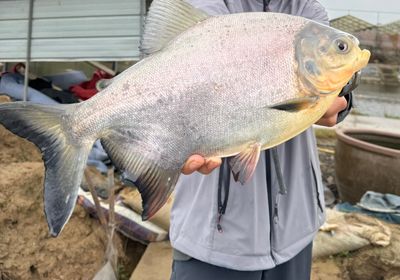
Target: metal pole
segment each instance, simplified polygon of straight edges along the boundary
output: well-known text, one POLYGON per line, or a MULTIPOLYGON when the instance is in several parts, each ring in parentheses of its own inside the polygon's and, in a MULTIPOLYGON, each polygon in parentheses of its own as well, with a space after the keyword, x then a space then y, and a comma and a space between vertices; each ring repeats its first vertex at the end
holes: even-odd
MULTIPOLYGON (((140 5, 141 3, 140 9, 141 7, 140 14, 140 38, 141 36, 140 45, 143 37, 145 21, 145 18, 147 10, 147 1, 145 0, 141 0, 140 5)), ((139 59, 139 60, 143 58, 141 53, 140 52, 139 59)))
POLYGON ((144 21, 146 14, 146 2, 145 0, 141 0, 140 5, 140 29, 141 35, 143 34, 144 26, 144 21))
POLYGON ((25 72, 23 100, 23 101, 27 101, 28 90, 29 76, 29 69, 31 57, 31 44, 32 32, 32 28, 33 10, 34 0, 29 0, 29 6, 28 27, 27 39, 26 54, 25 72))
POLYGON ((112 69, 115 73, 119 72, 117 71, 118 69, 118 61, 113 61, 112 64, 112 69))

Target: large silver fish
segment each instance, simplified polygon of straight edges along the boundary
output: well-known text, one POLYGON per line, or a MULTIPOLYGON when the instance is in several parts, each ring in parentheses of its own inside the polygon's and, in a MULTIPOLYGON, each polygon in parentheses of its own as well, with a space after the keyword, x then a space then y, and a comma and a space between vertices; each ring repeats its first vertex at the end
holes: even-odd
POLYGON ((370 54, 367 50, 360 50, 357 39, 351 35, 300 17, 270 13, 244 13, 211 17, 180 0, 154 0, 147 18, 141 50, 146 57, 114 79, 113 83, 88 101, 72 105, 46 106, 20 102, 0 105, 0 122, 11 131, 33 142, 41 149, 46 168, 45 177, 45 211, 51 235, 57 236, 68 220, 74 208, 88 154, 95 140, 99 138, 116 166, 127 173, 138 187, 143 199, 143 219, 148 219, 163 205, 176 184, 185 160, 192 154, 222 157, 236 155, 230 163, 236 179, 243 183, 251 177, 258 160, 260 151, 279 144, 302 132, 322 116, 352 75, 367 64, 370 54))

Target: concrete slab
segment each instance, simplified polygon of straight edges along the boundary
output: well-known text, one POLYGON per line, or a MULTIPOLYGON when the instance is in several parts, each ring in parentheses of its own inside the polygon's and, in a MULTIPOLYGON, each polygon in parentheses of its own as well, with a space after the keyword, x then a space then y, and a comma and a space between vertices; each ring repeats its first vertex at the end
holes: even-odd
POLYGON ((340 125, 339 123, 338 127, 349 128, 368 128, 387 131, 400 133, 400 119, 385 118, 354 115, 349 115, 340 125))
POLYGON ((316 129, 326 129, 331 130, 329 129, 344 128, 357 128, 374 129, 379 130, 388 131, 400 134, 400 119, 385 118, 377 117, 363 116, 351 114, 352 115, 347 116, 345 120, 333 128, 328 128, 321 126, 314 125, 316 129))
POLYGON ((169 241, 165 241, 163 242, 154 242, 149 244, 145 252, 136 268, 131 276, 130 280, 164 280, 169 279, 171 274, 172 260, 172 248, 169 241))

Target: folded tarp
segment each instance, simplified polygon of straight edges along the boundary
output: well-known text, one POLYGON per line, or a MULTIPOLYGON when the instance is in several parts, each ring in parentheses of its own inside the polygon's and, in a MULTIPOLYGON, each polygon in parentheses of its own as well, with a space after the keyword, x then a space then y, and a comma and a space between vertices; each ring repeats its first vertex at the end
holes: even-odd
POLYGON ((320 229, 313 243, 313 258, 333 255, 345 252, 354 251, 366 246, 371 245, 385 247, 390 245, 392 234, 392 232, 388 226, 378 220, 378 219, 357 213, 344 213, 330 209, 326 209, 327 219, 325 224, 320 229))
POLYGON ((73 71, 68 71, 61 73, 52 75, 48 75, 44 76, 44 78, 50 81, 55 85, 59 87, 64 90, 68 90, 71 86, 79 84, 88 80, 87 76, 82 72, 81 71, 77 71, 71 70, 73 71))
POLYGON ((384 194, 371 191, 367 191, 363 196, 358 204, 358 206, 366 210, 375 212, 388 213, 400 214, 400 196, 392 194, 384 194))
POLYGON ((346 202, 336 205, 336 209, 340 211, 349 213, 353 212, 360 213, 375 217, 390 223, 400 224, 400 196, 392 194, 384 194, 376 192, 368 191, 363 196, 360 201, 357 205, 352 205, 346 202))
MULTIPOLYGON (((24 76, 16 73, 5 73, 1 75, 0 86, 0 93, 7 95, 16 100, 23 100, 24 90, 24 76)), ((59 104, 59 103, 39 91, 32 88, 28 87, 27 100, 28 101, 35 103, 48 105, 59 104)))
POLYGON ((112 78, 112 76, 101 70, 96 70, 93 74, 91 80, 75 85, 71 86, 69 90, 75 94, 75 96, 76 96, 83 100, 86 100, 90 98, 95 95, 98 91, 96 84, 103 79, 108 79, 112 78))

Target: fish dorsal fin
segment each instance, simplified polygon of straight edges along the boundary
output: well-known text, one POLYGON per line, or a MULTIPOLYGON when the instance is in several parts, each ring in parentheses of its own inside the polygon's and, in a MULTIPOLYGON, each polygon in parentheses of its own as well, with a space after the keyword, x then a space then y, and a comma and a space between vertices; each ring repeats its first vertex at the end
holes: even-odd
POLYGON ((189 28, 209 17, 210 16, 200 10, 195 8, 184 0, 154 0, 151 5, 147 16, 145 20, 144 32, 141 40, 140 49, 142 56, 147 56, 162 49, 165 45, 178 35, 189 28))

